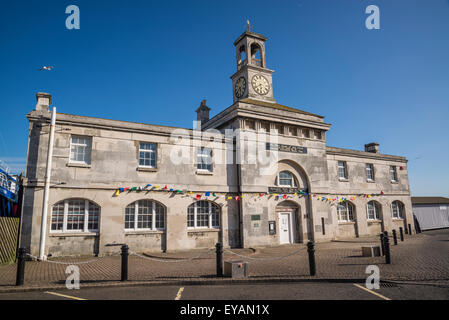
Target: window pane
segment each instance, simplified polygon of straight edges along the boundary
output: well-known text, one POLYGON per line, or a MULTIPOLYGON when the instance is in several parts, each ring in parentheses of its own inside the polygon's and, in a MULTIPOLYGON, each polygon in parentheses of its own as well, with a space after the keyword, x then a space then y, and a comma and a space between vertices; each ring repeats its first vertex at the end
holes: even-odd
POLYGON ((217 205, 213 204, 211 204, 211 208, 212 222, 212 227, 219 227, 220 224, 219 219, 219 209, 217 205))
POLYGON ((125 229, 134 229, 135 219, 135 203, 132 204, 127 206, 125 210, 125 229))
POLYGON ((212 171, 212 158, 211 153, 212 155, 212 150, 208 148, 198 148, 197 151, 197 169, 202 170, 212 171))
POLYGON ((392 217, 395 218, 402 218, 402 214, 401 210, 402 208, 400 203, 396 201, 392 203, 392 217))
POLYGON ((346 173, 346 163, 344 162, 339 161, 338 164, 338 170, 339 178, 343 178, 343 179, 347 178, 346 173))
POLYGON ((194 204, 193 204, 188 207, 187 224, 188 227, 194 227, 194 211, 195 209, 194 204))
POLYGON ((397 181, 397 177, 396 168, 395 166, 390 166, 390 172, 391 180, 393 181, 397 181))
POLYGON ((349 221, 354 221, 353 211, 353 207, 352 204, 348 203, 345 205, 347 205, 348 217, 349 221))
POLYGON ((157 203, 155 205, 156 214, 155 221, 155 227, 158 229, 164 229, 165 227, 164 211, 164 207, 161 205, 157 203))
POLYGON ((99 220, 99 207, 96 205, 90 202, 89 201, 88 216, 88 230, 91 231, 96 231, 98 230, 99 220))
POLYGON ((374 220, 375 218, 375 211, 374 206, 372 202, 369 202, 367 205, 368 215, 368 219, 370 219, 374 220))
POLYGON ((68 202, 67 225, 67 230, 80 231, 84 230, 84 225, 85 205, 85 201, 83 200, 71 200, 68 202))
POLYGON ((368 218, 368 219, 375 220, 380 220, 380 208, 378 204, 375 202, 371 201, 367 204, 368 218))
POLYGON ((187 227, 195 227, 195 216, 194 214, 196 209, 196 227, 205 227, 218 228, 220 225, 220 208, 216 204, 206 201, 198 201, 188 207, 187 220, 187 227))
POLYGON ((347 221, 348 219, 347 213, 347 209, 345 205, 339 204, 337 207, 338 216, 340 221, 347 221))
POLYGON ((370 180, 374 180, 374 174, 373 165, 371 164, 366 164, 366 171, 367 179, 370 180))
POLYGON ((209 203, 206 201, 201 201, 196 203, 197 207, 197 227, 208 227, 209 225, 209 203))
POLYGON ((286 171, 283 171, 279 173, 279 185, 284 186, 294 187, 294 180, 293 176, 290 172, 286 171))
POLYGON ((143 150, 157 151, 156 150, 156 144, 152 143, 142 143, 141 141, 140 145, 140 149, 143 150))
POLYGON ((146 166, 154 168, 156 168, 156 150, 157 146, 156 144, 148 143, 142 143, 142 141, 139 145, 139 165, 142 166, 146 166))
POLYGON ((138 213, 137 228, 142 229, 151 229, 152 227, 152 206, 150 201, 146 200, 140 200, 138 203, 138 213))
POLYGON ((89 137, 72 136, 71 138, 70 155, 70 159, 71 161, 82 162, 87 164, 90 163, 91 140, 91 138, 89 137))
POLYGON ((154 229, 165 229, 165 208, 160 204, 156 202, 149 200, 140 200, 127 206, 125 210, 125 229, 134 229, 136 220, 136 204, 138 208, 137 213, 137 229, 153 229, 153 218, 155 224, 154 229), (153 210, 153 205, 154 207, 154 213, 153 210))
POLYGON ((53 206, 51 221, 51 230, 63 230, 64 210, 64 202, 61 202, 53 206))

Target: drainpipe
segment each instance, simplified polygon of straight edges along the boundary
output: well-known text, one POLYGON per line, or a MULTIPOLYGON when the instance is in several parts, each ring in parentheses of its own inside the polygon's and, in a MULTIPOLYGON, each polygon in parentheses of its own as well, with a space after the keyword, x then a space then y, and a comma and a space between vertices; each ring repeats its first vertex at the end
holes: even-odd
MULTIPOLYGON (((238 205, 237 209, 238 209, 239 229, 239 235, 240 247, 243 248, 244 246, 243 231, 243 227, 242 206, 242 200, 241 198, 239 202, 238 200, 238 205)), ((237 191, 240 196, 241 194, 241 165, 237 163, 237 183, 238 183, 237 187, 237 191)))
POLYGON ((307 200, 309 208, 308 217, 307 222, 308 220, 309 231, 310 231, 308 235, 309 240, 314 241, 315 241, 315 236, 313 216, 313 205, 312 196, 310 195, 311 191, 311 187, 309 182, 308 184, 307 193, 308 193, 307 198, 307 200))
POLYGON ((46 167, 46 171, 44 187, 44 196, 42 213, 41 230, 40 239, 39 260, 46 260, 45 251, 46 234, 47 220, 48 203, 50 188, 51 169, 52 165, 52 160, 54 140, 55 125, 56 117, 56 107, 52 107, 52 111, 50 129, 48 148, 47 160, 46 167))

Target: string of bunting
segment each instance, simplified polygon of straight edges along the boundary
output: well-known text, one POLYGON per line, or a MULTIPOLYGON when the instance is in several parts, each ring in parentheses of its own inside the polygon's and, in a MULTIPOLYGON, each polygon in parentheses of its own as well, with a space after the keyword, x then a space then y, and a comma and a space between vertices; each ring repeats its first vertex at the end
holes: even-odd
POLYGON ((166 186, 148 184, 144 186, 132 187, 123 187, 119 188, 115 191, 114 196, 117 197, 122 193, 127 192, 139 192, 143 191, 150 192, 156 191, 157 192, 170 192, 176 194, 189 196, 196 200, 209 199, 209 197, 213 197, 215 199, 222 197, 227 200, 232 200, 239 201, 248 197, 253 198, 262 198, 266 196, 274 196, 276 200, 294 198, 298 197, 299 198, 309 196, 318 201, 322 201, 330 203, 343 203, 350 200, 353 201, 359 198, 370 198, 378 196, 383 196, 384 192, 368 194, 354 194, 350 196, 342 196, 336 195, 332 196, 328 194, 318 193, 312 193, 300 190, 297 192, 290 194, 286 194, 270 192, 248 193, 242 194, 219 192, 205 191, 207 192, 196 192, 183 189, 178 189, 166 186))

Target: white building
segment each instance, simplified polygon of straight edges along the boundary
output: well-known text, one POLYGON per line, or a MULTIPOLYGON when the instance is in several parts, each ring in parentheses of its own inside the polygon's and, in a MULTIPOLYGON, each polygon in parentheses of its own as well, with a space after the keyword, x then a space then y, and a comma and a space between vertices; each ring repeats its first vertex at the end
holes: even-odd
MULTIPOLYGON (((312 239, 319 241, 372 235, 413 223, 407 167, 407 161, 404 157, 380 154, 378 143, 366 144, 364 152, 326 146, 326 133, 331 127, 322 116, 278 104, 273 93, 272 70, 268 69, 264 36, 246 30, 236 41, 236 71, 232 77, 233 104, 210 119, 209 109, 204 100, 196 111, 202 130, 194 130, 57 113, 46 240, 46 252, 53 255, 106 254, 112 249, 106 244, 127 243, 133 251, 175 250, 212 247, 217 241, 231 247, 265 246, 302 242, 312 239), (183 163, 175 163, 176 154, 185 156, 183 163)), ((36 108, 27 115, 30 125, 24 198, 22 242, 34 255, 38 254, 43 200, 43 186, 47 153, 51 98, 50 94, 38 93, 36 108)))

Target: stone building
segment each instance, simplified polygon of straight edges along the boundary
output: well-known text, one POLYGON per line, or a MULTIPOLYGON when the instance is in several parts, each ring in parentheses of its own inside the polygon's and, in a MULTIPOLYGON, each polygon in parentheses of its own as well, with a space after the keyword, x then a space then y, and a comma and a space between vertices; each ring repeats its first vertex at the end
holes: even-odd
MULTIPOLYGON (((236 71, 232 76, 233 104, 213 117, 209 117, 210 109, 203 100, 197 111, 198 126, 193 129, 178 128, 57 113, 46 238, 46 255, 106 254, 116 249, 108 245, 127 243, 133 251, 162 251, 213 247, 216 242, 222 242, 226 247, 272 246, 287 243, 302 243, 311 239, 318 241, 374 235, 384 230, 390 231, 413 222, 406 158, 381 154, 377 143, 366 144, 363 152, 326 146, 326 134, 331 125, 325 122, 323 116, 278 104, 273 93, 272 70, 268 69, 264 36, 247 30, 236 41, 236 71)), ((36 109, 26 115, 30 123, 23 210, 22 243, 34 255, 38 255, 43 202, 43 193, 49 134, 51 95, 38 92, 36 109)))

